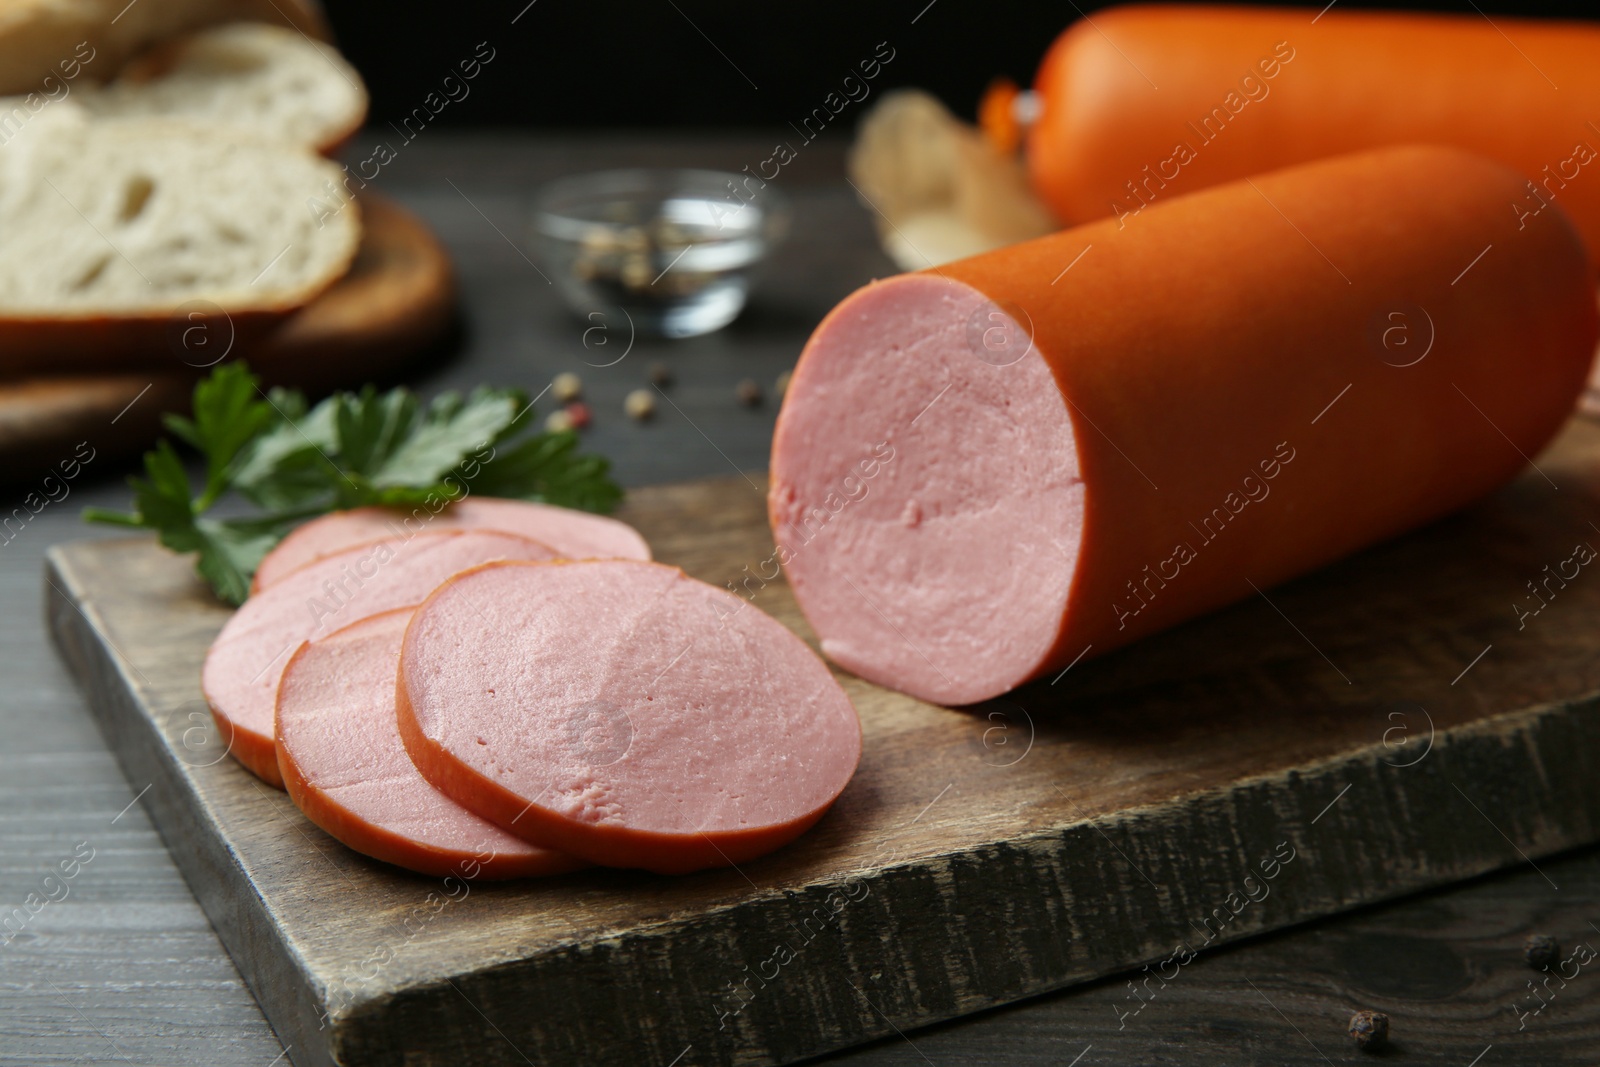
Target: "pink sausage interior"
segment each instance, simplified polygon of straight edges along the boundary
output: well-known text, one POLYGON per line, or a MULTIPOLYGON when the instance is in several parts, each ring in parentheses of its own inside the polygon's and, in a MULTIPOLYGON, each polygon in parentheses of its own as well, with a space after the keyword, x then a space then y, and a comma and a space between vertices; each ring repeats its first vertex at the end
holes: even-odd
POLYGON ((856 711, 822 662, 793 633, 746 601, 657 563, 595 561, 549 565, 487 567, 454 579, 417 612, 406 640, 400 676, 417 726, 426 742, 511 802, 500 814, 517 817, 517 831, 538 823, 572 839, 543 842, 606 864, 668 870, 720 865, 716 852, 676 868, 675 850, 704 854, 709 840, 733 861, 777 846, 808 827, 844 789, 859 761, 861 736, 856 711))
POLYGON ((515 534, 543 542, 564 559, 606 558, 651 559, 651 551, 642 537, 630 526, 615 519, 551 505, 507 499, 470 496, 435 513, 422 506, 413 509, 366 507, 328 514, 298 527, 263 559, 256 572, 253 589, 259 592, 298 568, 350 547, 383 539, 450 530, 488 530, 515 534))
POLYGON ((797 369, 775 435, 769 504, 780 561, 825 654, 859 676, 942 703, 963 704, 990 697, 1026 681, 1048 655, 1064 615, 1082 537, 1084 492, 1070 412, 1044 359, 1031 347, 1027 327, 966 284, 920 273, 893 278, 862 291, 843 303, 814 334, 797 369))
POLYGON ((556 553, 540 543, 515 535, 480 532, 421 533, 409 541, 386 541, 353 548, 318 561, 251 598, 230 618, 212 645, 202 671, 202 690, 232 743, 231 751, 255 772, 273 783, 278 781, 273 744, 273 715, 279 680, 289 655, 301 644, 378 613, 419 604, 448 576, 466 568, 495 559, 551 559, 556 553))
POLYGON ((277 708, 276 733, 281 762, 288 762, 291 791, 309 817, 346 844, 368 855, 427 873, 458 873, 468 864, 482 868, 489 877, 541 873, 547 869, 570 869, 576 862, 526 843, 462 808, 423 779, 404 750, 395 718, 395 687, 402 637, 413 612, 404 609, 367 619, 303 647, 283 675, 277 708))

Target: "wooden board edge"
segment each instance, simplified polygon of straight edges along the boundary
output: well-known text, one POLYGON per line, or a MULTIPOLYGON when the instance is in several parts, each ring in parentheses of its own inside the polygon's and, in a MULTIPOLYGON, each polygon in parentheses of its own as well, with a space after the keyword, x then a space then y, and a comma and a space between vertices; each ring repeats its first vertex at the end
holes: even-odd
MULTIPOLYGON (((1183 955, 1469 878, 1591 843, 1600 835, 1600 697, 1590 696, 1484 720, 1437 736, 1422 759, 1378 744, 1299 768, 1096 820, 1037 831, 1012 842, 906 864, 754 900, 661 929, 560 951, 364 1003, 336 1027, 341 1063, 614 1064, 669 1063, 693 1048, 695 1063, 779 1065, 1146 965, 1146 996, 1189 963, 1183 955), (1109 910, 1123 938, 1076 938, 1080 919, 1109 910), (479 1013, 461 1013, 460 998, 470 999, 479 1013), (695 944, 693 959, 671 946, 695 944), (477 1016, 498 1020, 492 1033, 477 1016)), ((1132 1012, 1138 995, 1108 989, 1106 1011, 1132 1012)))
POLYGON ((296 1064, 367 1063, 636 1063, 646 1054, 666 1064, 692 1046, 698 1063, 785 1063, 1172 957, 1181 938, 1197 950, 1455 881, 1591 842, 1600 833, 1600 699, 1589 697, 1501 715, 1438 734, 1421 759, 1376 744, 1314 763, 1099 819, 1024 832, 1011 842, 837 876, 797 891, 760 893, 741 904, 595 944, 579 945, 351 1005, 323 1029, 319 996, 306 970, 271 932, 271 915, 226 843, 205 828, 202 799, 156 725, 137 709, 138 683, 87 610, 57 547, 47 556, 45 609, 52 638, 74 673, 133 790, 152 784, 144 800, 171 853, 296 1064), (1123 938, 1079 938, 1074 930, 1089 913, 1109 913, 1123 938), (1282 841, 1295 853, 1271 879, 1263 871, 1282 841), (670 946, 688 943, 698 948, 689 959, 670 946), (1317 836, 1343 821, 1346 833, 1317 836), (779 944, 795 957, 779 966, 779 944))
POLYGON ((212 833, 197 814, 206 806, 173 751, 149 719, 138 710, 137 683, 123 657, 110 651, 104 628, 92 617, 62 558, 61 546, 46 551, 43 600, 46 628, 55 647, 71 673, 132 791, 146 790, 140 798, 171 856, 281 1042, 291 1049, 290 1059, 299 1067, 332 1067, 324 1039, 316 1038, 321 1013, 305 968, 274 933, 270 912, 226 842, 212 833))

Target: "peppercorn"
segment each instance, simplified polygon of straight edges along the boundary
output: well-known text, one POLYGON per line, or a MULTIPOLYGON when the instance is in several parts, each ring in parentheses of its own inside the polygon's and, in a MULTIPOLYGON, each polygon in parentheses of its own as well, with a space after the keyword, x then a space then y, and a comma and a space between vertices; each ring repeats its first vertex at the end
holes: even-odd
POLYGON ((792 371, 785 371, 779 375, 775 382, 773 391, 776 398, 782 400, 786 394, 788 388, 792 379, 792 371))
POLYGON ((664 362, 658 361, 651 364, 649 370, 649 379, 655 385, 665 388, 673 384, 674 377, 671 368, 664 362))
POLYGON ((1389 1018, 1385 1013, 1366 1010, 1354 1012, 1350 1019, 1348 1031, 1358 1047, 1364 1050, 1374 1051, 1381 1048, 1387 1043, 1389 1031, 1389 1018))
POLYGON ((569 372, 563 372, 556 375, 552 381, 551 390, 553 397, 557 402, 565 404, 578 399, 582 394, 582 382, 577 374, 569 372))
POLYGON ((655 402, 650 390, 638 389, 627 394, 624 401, 624 408, 627 415, 637 421, 645 421, 651 418, 655 411, 655 402))
POLYGON ((592 420, 592 413, 587 404, 576 401, 567 405, 565 409, 570 421, 572 428, 581 430, 587 427, 592 420))
POLYGON ((571 415, 567 410, 563 409, 551 413, 546 419, 544 424, 546 432, 557 433, 568 431, 574 429, 574 423, 571 415))
POLYGON ((762 391, 760 386, 752 379, 747 378, 739 382, 736 387, 736 394, 740 403, 747 407, 755 407, 760 405, 762 401, 762 391))
POLYGON ((647 251, 651 245, 649 234, 643 227, 631 226, 621 230, 615 237, 615 243, 625 250, 632 252, 640 252, 647 251))
POLYGON ((1553 936, 1546 934, 1532 934, 1526 940, 1524 946, 1525 959, 1531 967, 1542 970, 1559 959, 1559 944, 1553 936))
POLYGON ((620 276, 623 285, 628 291, 639 292, 652 287, 653 268, 650 260, 642 255, 629 255, 623 261, 620 276))

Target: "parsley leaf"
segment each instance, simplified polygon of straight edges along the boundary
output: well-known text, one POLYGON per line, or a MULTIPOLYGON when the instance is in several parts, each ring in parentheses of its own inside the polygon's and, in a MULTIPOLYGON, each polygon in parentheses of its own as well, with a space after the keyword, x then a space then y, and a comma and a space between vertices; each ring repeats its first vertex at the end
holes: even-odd
POLYGON ((413 433, 371 470, 372 481, 378 485, 410 485, 417 476, 437 480, 454 470, 470 457, 500 438, 511 428, 519 410, 526 406, 526 401, 518 391, 499 389, 479 389, 464 400, 456 394, 446 394, 436 399, 413 433))
POLYGON ((224 364, 211 377, 196 384, 193 400, 193 419, 169 414, 163 420, 168 430, 202 453, 207 462, 206 485, 197 510, 203 511, 225 491, 228 485, 228 466, 246 445, 276 419, 276 410, 260 391, 257 382, 243 363, 224 364))
POLYGON ((195 387, 191 416, 168 415, 164 422, 173 435, 199 452, 205 463, 204 483, 197 496, 178 452, 165 439, 144 456, 144 478, 133 477, 134 509, 130 514, 91 507, 82 514, 86 521, 153 529, 164 546, 179 553, 197 553, 196 570, 226 603, 239 604, 248 594, 250 580, 262 557, 297 524, 329 511, 359 506, 417 504, 477 494, 533 500, 604 513, 620 502, 622 491, 610 478, 607 459, 578 452, 573 432, 527 434, 533 408, 521 390, 483 387, 467 395, 443 393, 424 408, 412 392, 401 387, 382 393, 369 385, 358 393, 337 393, 310 407, 298 392, 275 388, 268 394, 242 361, 223 365, 195 387), (261 512, 236 518, 213 518, 205 513, 231 492, 261 512))
POLYGON ((577 453, 577 435, 570 431, 541 434, 511 446, 498 448, 471 483, 474 491, 487 495, 526 498, 581 510, 608 513, 620 502, 623 490, 607 477, 610 462, 599 456, 577 453))

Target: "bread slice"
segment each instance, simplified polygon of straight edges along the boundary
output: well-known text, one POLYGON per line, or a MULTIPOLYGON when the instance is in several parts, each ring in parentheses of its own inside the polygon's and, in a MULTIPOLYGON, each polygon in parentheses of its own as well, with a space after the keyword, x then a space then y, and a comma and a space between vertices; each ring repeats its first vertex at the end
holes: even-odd
POLYGON ((240 22, 207 29, 166 43, 129 63, 117 80, 100 91, 83 93, 78 100, 95 115, 105 117, 177 117, 235 127, 266 137, 307 145, 328 154, 356 132, 366 115, 367 95, 359 75, 332 46, 313 41, 293 29, 261 23, 240 22))
POLYGON ((0 152, 0 363, 7 374, 105 363, 103 348, 136 355, 168 350, 175 367, 203 365, 229 341, 258 334, 329 287, 349 269, 359 243, 360 223, 354 201, 336 212, 312 209, 343 176, 338 166, 306 150, 221 128, 164 119, 89 120, 81 108, 65 101, 41 111, 0 152), (209 336, 213 346, 201 353, 190 344, 209 336), (191 322, 216 332, 195 336, 191 322))
POLYGON ((326 40, 328 33, 318 0, 62 0, 3 0, 0 4, 0 93, 11 94, 45 91, 81 75, 104 83, 114 77, 123 63, 137 53, 172 36, 224 22, 256 20, 288 26, 312 37, 326 40))

